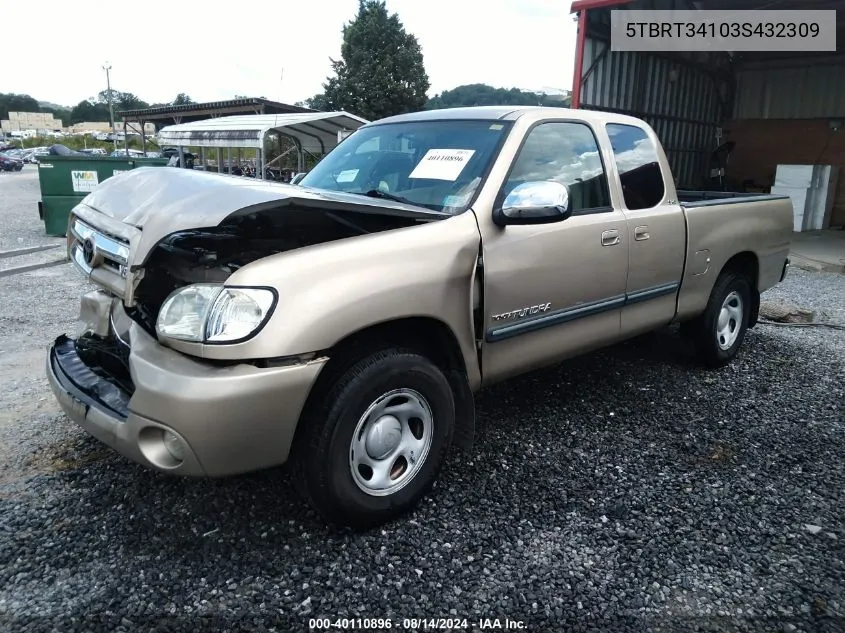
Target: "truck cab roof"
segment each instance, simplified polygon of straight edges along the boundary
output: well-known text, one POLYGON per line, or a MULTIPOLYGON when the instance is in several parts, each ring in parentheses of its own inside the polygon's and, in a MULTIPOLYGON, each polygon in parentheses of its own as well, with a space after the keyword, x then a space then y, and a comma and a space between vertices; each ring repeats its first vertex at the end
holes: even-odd
POLYGON ((541 120, 546 118, 579 120, 599 124, 612 122, 644 127, 644 122, 637 118, 625 115, 592 110, 537 106, 473 106, 421 111, 389 117, 370 123, 363 127, 406 122, 455 120, 502 120, 513 121, 529 115, 534 120, 541 120))

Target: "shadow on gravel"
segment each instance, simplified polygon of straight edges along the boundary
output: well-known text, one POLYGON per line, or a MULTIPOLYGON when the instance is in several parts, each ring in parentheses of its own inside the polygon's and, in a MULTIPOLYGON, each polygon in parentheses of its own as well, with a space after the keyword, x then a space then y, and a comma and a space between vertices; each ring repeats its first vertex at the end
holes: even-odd
MULTIPOLYGON (((478 419, 476 446, 471 451, 454 450, 433 496, 440 505, 455 505, 442 490, 455 481, 464 482, 464 467, 471 464, 474 475, 470 480, 479 498, 495 492, 486 485, 493 476, 499 484, 507 482, 508 461, 521 458, 520 469, 537 470, 537 477, 518 477, 507 485, 521 493, 520 500, 536 502, 546 480, 555 499, 545 500, 564 512, 586 503, 588 495, 601 492, 605 500, 615 497, 602 489, 601 477, 593 477, 590 486, 579 488, 573 480, 561 487, 559 478, 574 467, 589 470, 592 461, 604 455, 632 458, 697 473, 729 469, 742 461, 744 448, 736 436, 762 440, 769 431, 754 418, 757 403, 788 375, 792 388, 801 382, 800 347, 779 340, 772 355, 772 342, 750 331, 743 354, 733 366, 713 371, 698 367, 691 344, 674 329, 666 329, 523 376, 482 391, 477 397, 478 419), (537 462, 526 458, 525 445, 508 443, 508 434, 517 432, 532 446, 542 446, 554 459, 537 462), (755 373, 738 384, 730 377, 751 370, 755 373), (752 367, 744 361, 761 354, 768 358, 752 367), (491 450, 501 459, 486 462, 478 459, 491 450), (755 425, 741 428, 746 421, 755 425)), ((174 550, 184 553, 209 547, 227 530, 230 536, 241 531, 272 549, 279 544, 272 534, 291 524, 322 537, 349 533, 328 527, 300 502, 289 481, 290 473, 283 467, 235 477, 213 480, 167 477, 133 464, 86 435, 31 458, 72 484, 80 483, 92 506, 118 507, 133 515, 126 543, 143 548, 171 533, 174 550), (120 473, 121 488, 103 482, 107 489, 89 489, 88 468, 102 468, 101 460, 120 473), (248 495, 249 505, 230 505, 227 492, 234 491, 248 495), (254 535, 255 524, 272 525, 271 533, 254 535), (120 504, 126 498, 134 499, 131 507, 120 504), (141 539, 152 532, 152 541, 141 539)), ((813 453, 793 455, 789 462, 812 468, 813 453)), ((610 516, 626 513, 619 504, 603 502, 597 512, 610 508, 610 516)), ((800 437, 801 427, 791 430, 800 437)))
MULTIPOLYGON (((540 506, 563 513, 578 509, 621 518, 644 508, 605 488, 602 477, 594 468, 609 456, 623 462, 634 459, 655 470, 665 467, 700 475, 729 470, 743 461, 746 445, 736 439, 765 440, 766 427, 736 428, 754 414, 755 404, 787 370, 792 382, 799 378, 790 345, 779 341, 776 356, 755 367, 755 375, 740 387, 730 377, 750 369, 743 360, 768 351, 766 341, 751 332, 743 355, 734 366, 712 372, 696 366, 691 345, 674 330, 663 330, 483 390, 477 399, 479 426, 474 450, 455 450, 445 469, 432 502, 449 507, 457 504, 444 489, 460 485, 456 500, 478 502, 466 507, 468 513, 485 514, 484 498, 505 492, 530 514, 540 506), (573 469, 594 473, 586 486, 578 484, 585 477, 571 477, 573 469), (533 460, 529 453, 538 446, 549 459, 533 460), (517 432, 526 443, 511 443, 508 437, 517 432), (522 474, 509 480, 510 468, 522 474), (465 477, 468 464, 474 476, 465 477), (486 460, 491 452, 498 458, 486 460)), ((188 560, 198 551, 215 550, 224 538, 241 550, 277 552, 294 528, 304 538, 346 537, 352 533, 325 526, 294 494, 286 467, 217 480, 174 478, 151 472, 105 449, 94 439, 86 437, 39 460, 51 462, 67 483, 80 487, 81 501, 94 507, 120 509, 113 538, 122 537, 124 546, 140 554, 153 547, 188 560), (121 485, 88 477, 89 469, 103 469, 102 459, 118 475, 121 485), (232 505, 230 493, 236 493, 241 502, 232 505), (269 531, 256 533, 257 525, 269 526, 269 531)), ((812 469, 814 453, 794 454, 788 462, 812 469)))
MULTIPOLYGON (((278 630, 303 630, 309 614, 375 616, 389 604, 406 615, 478 614, 521 617, 536 630, 556 630, 548 624, 566 622, 566 631, 619 629, 665 631, 770 631, 773 625, 794 622, 797 630, 832 631, 842 624, 841 506, 843 437, 841 389, 819 389, 827 376, 843 375, 839 358, 759 331, 749 332, 743 352, 733 365, 711 372, 694 365, 690 344, 668 329, 504 383, 479 393, 477 443, 471 451, 454 451, 433 493, 411 514, 379 529, 359 534, 327 527, 296 497, 284 467, 222 480, 172 478, 148 471, 116 455, 100 460, 101 445, 84 438, 56 452, 57 472, 32 479, 30 496, 0 517, 8 542, 0 548, 0 567, 23 560, 42 586, 98 583, 75 613, 113 609, 132 603, 127 624, 105 615, 102 628, 132 631, 149 620, 161 631, 225 624, 233 632, 284 622, 278 630), (184 605, 191 605, 193 616, 164 615, 184 605), (745 618, 716 617, 717 612, 756 614, 745 618), (805 524, 818 524, 819 531, 807 532, 805 524), (229 615, 208 619, 209 610, 229 615)), ((59 594, 38 598, 56 609, 70 609, 59 594)))

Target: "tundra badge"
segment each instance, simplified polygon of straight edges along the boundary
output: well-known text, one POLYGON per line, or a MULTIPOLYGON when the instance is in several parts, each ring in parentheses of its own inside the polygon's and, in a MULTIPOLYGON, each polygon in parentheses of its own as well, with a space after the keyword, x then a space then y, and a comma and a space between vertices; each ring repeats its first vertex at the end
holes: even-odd
POLYGON ((528 316, 546 312, 551 308, 551 303, 545 303, 536 305, 523 308, 504 313, 493 315, 492 318, 495 321, 499 321, 528 316))

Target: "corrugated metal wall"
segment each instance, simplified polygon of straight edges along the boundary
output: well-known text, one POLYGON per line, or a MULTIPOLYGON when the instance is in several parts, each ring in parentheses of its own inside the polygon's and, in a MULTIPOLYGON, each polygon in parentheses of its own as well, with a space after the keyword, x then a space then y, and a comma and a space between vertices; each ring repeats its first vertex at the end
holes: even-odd
POLYGON ((583 59, 583 72, 586 77, 582 84, 581 107, 630 114, 643 119, 651 125, 661 140, 668 157, 677 185, 682 188, 698 188, 708 175, 710 154, 717 147, 716 130, 723 116, 717 86, 712 78, 692 66, 642 52, 610 52, 605 41, 587 36, 583 59))
POLYGON ((811 65, 787 67, 778 67, 777 62, 739 70, 737 74, 735 109, 735 119, 767 119, 845 117, 845 57, 820 63, 816 61, 811 65))

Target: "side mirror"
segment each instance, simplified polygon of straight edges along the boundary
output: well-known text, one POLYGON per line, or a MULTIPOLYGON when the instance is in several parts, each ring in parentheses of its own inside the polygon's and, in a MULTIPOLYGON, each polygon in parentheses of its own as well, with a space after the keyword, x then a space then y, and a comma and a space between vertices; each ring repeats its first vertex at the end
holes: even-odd
POLYGON ((309 172, 300 172, 296 174, 295 174, 291 180, 289 184, 294 185, 298 184, 307 174, 309 172))
POLYGON ((568 186, 554 181, 533 181, 517 185, 506 197, 501 208, 495 209, 493 213, 493 220, 498 226, 540 224, 559 222, 569 217, 571 212, 568 186))

